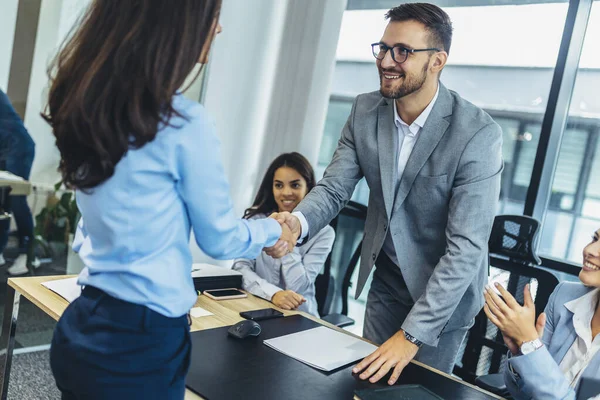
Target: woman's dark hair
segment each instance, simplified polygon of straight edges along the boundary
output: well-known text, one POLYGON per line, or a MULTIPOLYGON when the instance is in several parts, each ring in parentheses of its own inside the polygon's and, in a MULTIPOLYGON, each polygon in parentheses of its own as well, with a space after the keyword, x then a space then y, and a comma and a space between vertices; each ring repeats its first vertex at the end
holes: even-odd
POLYGON ((222 0, 95 0, 71 33, 49 69, 51 84, 47 109, 42 115, 52 127, 61 156, 59 168, 65 183, 70 187, 81 189, 93 188, 112 176, 116 165, 130 148, 139 148, 154 139, 160 127, 168 125, 172 115, 183 117, 172 107, 172 98, 196 65, 204 49, 208 50, 213 38, 222 0))
POLYGON ((304 179, 307 185, 307 193, 314 188, 316 182, 313 168, 308 160, 302 154, 295 152, 281 154, 281 155, 274 159, 268 168, 263 178, 252 206, 244 211, 244 218, 250 218, 258 214, 268 214, 277 211, 278 207, 273 194, 273 183, 275 172, 282 167, 288 167, 297 171, 304 179))

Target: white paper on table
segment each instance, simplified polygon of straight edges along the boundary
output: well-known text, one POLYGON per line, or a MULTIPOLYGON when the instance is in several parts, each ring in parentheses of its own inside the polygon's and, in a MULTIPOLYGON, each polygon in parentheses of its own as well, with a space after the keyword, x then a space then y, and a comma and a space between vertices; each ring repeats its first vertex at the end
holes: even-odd
POLYGON ((74 300, 81 295, 81 287, 77 283, 77 276, 72 278, 62 279, 43 282, 42 285, 56 293, 62 297, 70 303, 74 300))
POLYGON ((215 315, 213 313, 201 307, 195 307, 191 309, 190 312, 191 317, 197 318, 202 317, 215 315))
POLYGON ((0 180, 11 181, 24 181, 24 179, 22 177, 18 176, 6 171, 0 171, 0 180))
POLYGON ((355 337, 329 328, 324 326, 319 327, 271 339, 264 341, 264 344, 286 355, 318 369, 325 371, 331 371, 342 366, 349 364, 365 357, 375 351, 377 347, 369 343, 355 337))

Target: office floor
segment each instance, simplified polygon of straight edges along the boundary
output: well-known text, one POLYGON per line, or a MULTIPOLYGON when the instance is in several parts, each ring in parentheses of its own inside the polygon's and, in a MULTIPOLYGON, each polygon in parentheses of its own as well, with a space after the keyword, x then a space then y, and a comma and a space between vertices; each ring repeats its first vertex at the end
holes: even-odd
POLYGON ((56 387, 49 365, 49 350, 39 351, 21 354, 14 354, 10 377, 8 395, 8 400, 21 400, 25 399, 46 400, 58 400, 61 398, 60 393, 56 387))
MULTIPOLYGON (((40 400, 51 400, 60 399, 60 393, 56 387, 49 365, 49 345, 55 325, 55 321, 21 295, 15 340, 15 350, 11 370, 8 395, 8 399, 13 400, 33 399, 40 400)), ((3 317, 6 299, 8 274, 6 270, 12 266, 12 261, 17 256, 14 239, 12 237, 4 254, 7 263, 0 267, 0 318, 3 317)), ((61 275, 66 273, 66 256, 59 254, 54 256, 51 262, 43 264, 33 272, 36 276, 47 275, 61 275)))

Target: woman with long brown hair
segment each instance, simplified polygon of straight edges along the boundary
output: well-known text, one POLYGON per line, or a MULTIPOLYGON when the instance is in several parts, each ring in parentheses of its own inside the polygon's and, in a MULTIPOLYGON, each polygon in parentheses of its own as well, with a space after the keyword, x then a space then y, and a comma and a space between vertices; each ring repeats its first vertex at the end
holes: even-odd
MULTIPOLYGON (((318 317, 318 306, 316 298, 315 280, 322 268, 333 246, 335 235, 333 228, 327 225, 301 246, 295 247, 293 251, 278 259, 272 257, 264 252, 254 259, 240 258, 235 260, 232 268, 243 274, 243 288, 254 295, 267 299, 280 308, 291 310, 296 309, 307 312, 318 317)), ((311 163, 299 152, 281 154, 272 161, 263 178, 252 206, 245 210, 244 217, 248 219, 262 218, 275 212, 291 212, 317 183, 311 163)))
POLYGON ((212 41, 221 28, 218 22, 221 0, 133 0, 121 1, 95 0, 58 55, 51 71, 52 84, 45 118, 51 124, 61 156, 60 167, 64 182, 76 190, 77 204, 82 215, 73 245, 86 266, 77 280, 84 288, 81 296, 68 307, 56 327, 51 347, 51 367, 64 399, 105 399, 138 398, 183 399, 191 348, 187 315, 197 298, 191 276, 192 257, 188 246, 191 228, 200 248, 214 258, 256 257, 264 247, 275 245, 280 237, 288 241, 288 252, 293 248, 291 232, 272 219, 246 220, 235 217, 220 156, 219 144, 213 123, 202 106, 186 99, 177 92, 196 64, 206 62, 212 41))

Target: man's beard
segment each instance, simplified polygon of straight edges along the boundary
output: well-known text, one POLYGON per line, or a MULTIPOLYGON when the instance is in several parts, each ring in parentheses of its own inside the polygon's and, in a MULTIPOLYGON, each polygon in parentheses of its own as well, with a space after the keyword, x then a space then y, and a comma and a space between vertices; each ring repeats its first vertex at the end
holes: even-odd
POLYGON ((427 72, 429 63, 427 62, 424 66, 422 70, 420 75, 416 76, 409 76, 405 73, 403 79, 404 81, 400 86, 396 87, 383 88, 382 82, 383 78, 383 72, 379 71, 380 79, 380 92, 382 96, 387 98, 394 99, 398 99, 404 97, 413 93, 417 91, 422 87, 426 80, 427 76, 427 72))

